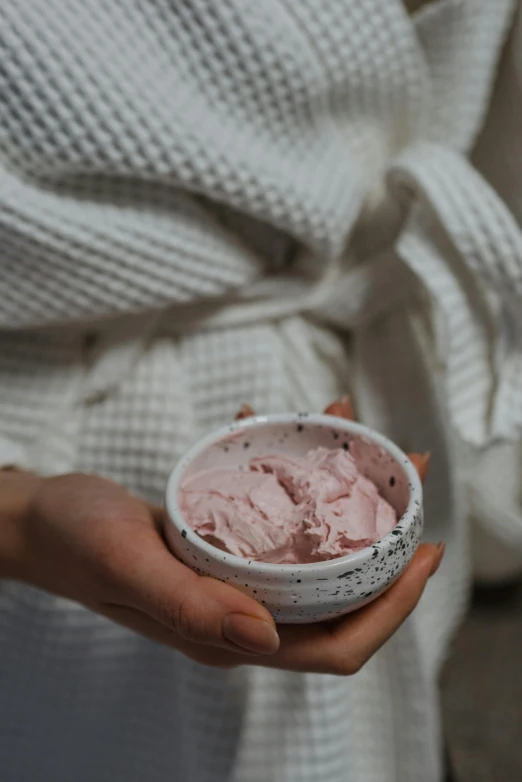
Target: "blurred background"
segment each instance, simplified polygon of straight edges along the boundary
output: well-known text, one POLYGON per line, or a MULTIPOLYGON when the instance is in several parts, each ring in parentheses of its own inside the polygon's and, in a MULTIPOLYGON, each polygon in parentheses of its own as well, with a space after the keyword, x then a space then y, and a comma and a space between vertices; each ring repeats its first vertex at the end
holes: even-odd
POLYGON ((449 782, 519 782, 522 778, 522 678, 521 661, 522 639, 522 583, 514 578, 502 584, 482 584, 474 589, 471 610, 453 644, 442 677, 443 722, 448 750, 449 782))

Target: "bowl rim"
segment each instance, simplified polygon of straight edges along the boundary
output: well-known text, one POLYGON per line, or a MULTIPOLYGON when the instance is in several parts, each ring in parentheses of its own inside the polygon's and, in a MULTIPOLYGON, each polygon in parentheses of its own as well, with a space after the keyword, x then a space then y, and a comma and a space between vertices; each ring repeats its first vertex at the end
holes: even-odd
POLYGON ((177 528, 178 532, 186 538, 207 557, 236 569, 265 574, 307 572, 316 573, 319 568, 324 573, 348 566, 356 566, 365 562, 378 545, 380 550, 386 550, 397 538, 397 529, 402 534, 406 533, 421 511, 423 504, 422 484, 416 469, 404 451, 389 438, 364 424, 330 415, 314 413, 281 413, 254 416, 230 423, 202 437, 180 458, 168 476, 165 493, 166 522, 177 528), (305 422, 318 427, 334 427, 338 430, 368 438, 386 450, 403 469, 408 480, 410 495, 407 507, 392 531, 374 543, 356 552, 332 559, 310 563, 295 564, 262 562, 241 557, 222 550, 207 542, 194 531, 184 519, 178 500, 180 482, 186 470, 196 457, 212 444, 233 434, 273 424, 297 424, 305 422))

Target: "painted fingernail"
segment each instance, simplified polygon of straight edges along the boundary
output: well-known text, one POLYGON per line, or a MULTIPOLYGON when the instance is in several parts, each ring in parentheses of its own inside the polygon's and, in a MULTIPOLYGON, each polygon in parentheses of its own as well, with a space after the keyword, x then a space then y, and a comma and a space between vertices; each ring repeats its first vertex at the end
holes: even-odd
POLYGON ((249 406, 245 404, 243 404, 238 412, 236 416, 236 420, 239 420, 250 417, 255 415, 255 411, 249 406))
POLYGON ((436 573, 439 568, 443 558, 446 546, 445 542, 441 542, 436 546, 437 552, 436 556, 434 559, 430 573, 430 577, 436 573))
POLYGON ((280 641, 277 631, 272 625, 265 621, 248 615, 237 613, 233 613, 225 616, 222 622, 222 629, 223 635, 227 640, 243 649, 259 654, 274 654, 279 649, 280 641))
POLYGON ((431 453, 427 451, 421 454, 419 453, 409 453, 408 455, 410 460, 415 467, 422 482, 426 479, 428 472, 430 464, 431 458, 431 453))
POLYGON ((352 420, 354 417, 354 411, 350 395, 345 395, 338 400, 330 404, 325 410, 325 414, 326 414, 352 420))

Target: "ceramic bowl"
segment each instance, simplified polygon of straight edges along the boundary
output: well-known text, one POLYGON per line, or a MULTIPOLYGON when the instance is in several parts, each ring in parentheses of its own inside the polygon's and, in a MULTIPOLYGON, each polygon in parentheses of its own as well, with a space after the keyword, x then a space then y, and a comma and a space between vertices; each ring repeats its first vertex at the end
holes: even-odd
POLYGON ((332 416, 315 414, 282 414, 254 417, 235 422, 201 439, 179 462, 169 477, 166 490, 166 539, 175 556, 198 573, 229 583, 262 603, 278 623, 312 623, 334 618, 360 608, 385 591, 402 573, 417 548, 423 530, 422 486, 416 470, 404 452, 384 436, 363 425, 332 416), (262 563, 238 557, 220 550, 204 540, 187 525, 179 506, 179 488, 184 477, 204 469, 245 466, 253 457, 275 453, 289 456, 301 455, 318 446, 329 448, 350 448, 354 440, 359 441, 356 449, 358 469, 376 484, 381 494, 395 509, 399 520, 393 531, 374 544, 353 554, 322 562, 299 565, 262 563))

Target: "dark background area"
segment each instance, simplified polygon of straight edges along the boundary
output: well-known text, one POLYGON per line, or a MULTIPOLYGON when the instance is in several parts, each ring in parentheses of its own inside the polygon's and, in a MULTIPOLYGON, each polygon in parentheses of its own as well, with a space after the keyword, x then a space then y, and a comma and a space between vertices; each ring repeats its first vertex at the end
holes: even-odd
POLYGON ((522 584, 475 590, 470 611, 454 642, 442 676, 442 694, 444 725, 449 758, 451 782, 522 782, 522 584))

